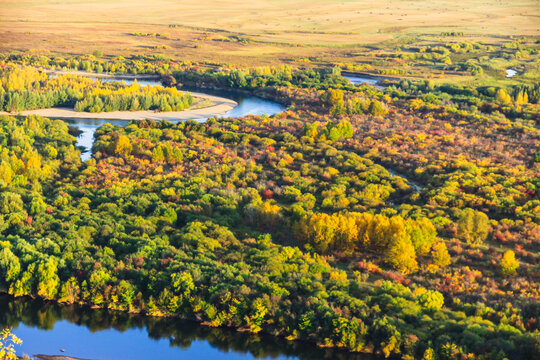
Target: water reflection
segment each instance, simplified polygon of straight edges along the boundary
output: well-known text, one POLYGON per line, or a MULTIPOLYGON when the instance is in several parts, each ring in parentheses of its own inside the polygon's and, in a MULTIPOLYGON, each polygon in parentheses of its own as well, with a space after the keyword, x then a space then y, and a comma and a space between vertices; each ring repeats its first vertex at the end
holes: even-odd
POLYGON ((372 85, 376 84, 379 80, 374 78, 361 77, 355 76, 342 76, 345 78, 349 80, 353 85, 366 84, 372 85))
POLYGON ((328 349, 321 349, 309 343, 294 341, 287 341, 281 338, 263 334, 256 335, 237 332, 231 329, 205 327, 190 321, 147 317, 119 312, 113 312, 72 305, 60 305, 35 299, 19 298, 15 299, 7 295, 0 295, 0 328, 11 327, 16 335, 23 339, 23 345, 20 352, 33 355, 38 353, 58 354, 60 349, 66 349, 65 355, 93 359, 133 360, 158 358, 171 359, 247 359, 316 359, 361 360, 369 359, 366 355, 354 354, 328 349))

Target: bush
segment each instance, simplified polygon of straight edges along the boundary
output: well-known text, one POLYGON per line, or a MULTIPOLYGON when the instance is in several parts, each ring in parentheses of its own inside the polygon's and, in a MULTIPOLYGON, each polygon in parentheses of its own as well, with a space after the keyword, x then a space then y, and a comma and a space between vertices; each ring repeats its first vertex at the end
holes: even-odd
POLYGON ((506 276, 516 275, 516 271, 519 266, 519 262, 515 258, 515 253, 511 250, 507 250, 504 254, 501 260, 500 265, 500 269, 502 274, 506 276))
POLYGON ((427 290, 419 295, 416 300, 423 308, 432 311, 437 311, 441 309, 444 304, 444 297, 440 292, 436 291, 427 290))

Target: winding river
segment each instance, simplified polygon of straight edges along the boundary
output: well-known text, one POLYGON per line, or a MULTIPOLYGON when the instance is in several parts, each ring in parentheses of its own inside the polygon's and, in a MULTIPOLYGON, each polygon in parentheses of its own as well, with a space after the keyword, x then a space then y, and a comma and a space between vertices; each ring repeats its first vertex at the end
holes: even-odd
MULTIPOLYGON (((272 115, 277 114, 285 110, 283 106, 275 102, 267 100, 251 95, 246 95, 231 91, 218 91, 204 90, 203 95, 219 96, 236 101, 238 105, 221 116, 226 117, 240 117, 250 115, 272 115)), ((106 123, 109 123, 116 126, 125 126, 130 122, 125 120, 115 120, 92 118, 75 118, 71 119, 62 119, 81 131, 80 135, 78 136, 76 145, 83 149, 80 158, 84 161, 90 159, 92 155, 91 151, 94 140, 94 134, 97 128, 106 123)), ((108 78, 100 78, 101 81, 122 81, 127 85, 131 84, 136 81, 142 86, 151 85, 149 86, 162 85, 158 80, 144 80, 108 78)), ((197 121, 205 121, 208 117, 193 119, 197 121)), ((185 121, 183 120, 170 120, 172 122, 185 121)), ((186 88, 186 91, 199 90, 186 88)))
MULTIPOLYGON (((18 349, 18 354, 36 355, 40 354, 69 356, 86 359, 105 360, 137 360, 158 358, 167 359, 195 359, 199 360, 222 359, 230 360, 265 359, 324 359, 361 360, 369 358, 365 355, 353 354, 331 349, 322 349, 310 343, 298 341, 288 341, 284 339, 264 334, 257 335, 242 333, 230 329, 206 327, 194 322, 175 319, 155 318, 70 305, 60 305, 53 302, 23 298, 15 299, 7 295, 0 295, 0 328, 10 327, 16 335, 23 339, 23 344, 18 349)), ((248 115, 273 115, 285 110, 283 105, 254 96, 225 91, 205 91, 205 93, 234 100, 239 104, 222 116, 227 117, 240 117, 248 115)), ((76 144, 84 150, 81 156, 83 161, 90 159, 95 130, 107 122, 117 126, 125 126, 130 122, 123 120, 91 119, 63 119, 81 131, 76 144)), ((156 80, 137 80, 142 85, 160 85, 156 80)), ((120 79, 127 84, 132 83, 134 79, 120 79)), ((102 78, 101 81, 118 81, 118 79, 102 78)), ((195 121, 203 121, 207 118, 200 118, 195 121)), ((185 89, 189 91, 199 89, 185 89)))
MULTIPOLYGON (((222 359, 230 360, 265 359, 318 359, 359 360, 372 359, 368 355, 348 353, 333 349, 321 349, 313 344, 299 341, 291 341, 264 334, 247 334, 225 328, 210 328, 194 322, 176 319, 155 318, 70 305, 62 305, 35 299, 21 298, 15 299, 7 295, 0 295, 0 328, 11 327, 16 335, 23 339, 23 344, 18 350, 19 355, 25 354, 34 355, 40 354, 69 356, 86 359, 105 360, 132 360, 160 358, 165 359, 195 359, 199 360, 222 359)), ((248 115, 274 115, 286 109, 280 104, 253 96, 229 91, 219 91, 203 90, 209 94, 234 100, 239 104, 222 117, 240 117, 248 115)), ((125 126, 130 122, 123 120, 91 119, 63 119, 81 131, 76 144, 84 150, 81 156, 83 161, 90 159, 95 130, 107 122, 117 126, 125 126)), ((374 84, 374 79, 349 77, 350 82, 374 84)), ((137 80, 142 85, 158 85, 157 80, 137 80)), ((127 84, 132 83, 134 79, 121 79, 127 84)), ((101 81, 118 81, 112 78, 102 78, 101 81)), ((417 191, 421 191, 421 187, 413 183, 417 191)), ((403 175, 391 172, 394 177, 403 175)), ((203 121, 207 118, 199 118, 195 121, 203 121)), ((198 90, 186 88, 187 91, 198 90)))

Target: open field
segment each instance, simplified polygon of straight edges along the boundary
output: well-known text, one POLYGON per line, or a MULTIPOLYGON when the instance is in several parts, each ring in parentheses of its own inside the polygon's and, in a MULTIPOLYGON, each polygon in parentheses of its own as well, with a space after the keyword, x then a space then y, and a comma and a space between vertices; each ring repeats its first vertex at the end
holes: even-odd
POLYGON ((178 58, 247 64, 253 62, 262 63, 279 60, 284 61, 314 57, 320 60, 332 60, 348 57, 351 50, 383 42, 401 41, 405 36, 438 35, 444 31, 462 32, 471 39, 496 42, 514 36, 536 36, 540 34, 537 21, 540 14, 537 0, 525 0, 505 2, 491 0, 460 2, 442 0, 428 1, 391 1, 376 3, 364 1, 266 1, 262 2, 213 0, 203 2, 155 0, 150 2, 141 0, 107 1, 24 1, 2 1, 0 5, 0 51, 38 49, 67 54, 87 54, 98 48, 111 55, 141 54, 161 52, 178 58))

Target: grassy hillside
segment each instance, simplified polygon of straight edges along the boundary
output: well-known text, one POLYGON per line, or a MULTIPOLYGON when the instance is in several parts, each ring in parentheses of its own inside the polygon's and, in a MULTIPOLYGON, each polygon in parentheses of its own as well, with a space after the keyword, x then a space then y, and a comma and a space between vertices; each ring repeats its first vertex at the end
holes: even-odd
POLYGON ((384 2, 360 1, 315 1, 311 0, 283 1, 230 1, 212 0, 203 2, 155 0, 150 2, 142 0, 100 1, 23 1, 3 1, 0 5, 0 35, 3 39, 0 51, 38 49, 64 53, 88 53, 89 49, 98 48, 109 54, 131 54, 166 51, 169 55, 196 60, 208 60, 239 63, 281 61, 315 57, 322 59, 340 59, 349 57, 351 50, 383 42, 403 41, 404 36, 439 35, 446 31, 462 32, 473 41, 499 42, 511 36, 536 36, 540 33, 536 21, 539 11, 535 0, 521 0, 504 3, 492 0, 459 2, 438 0, 432 1, 406 1, 392 0, 384 2))

